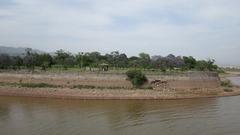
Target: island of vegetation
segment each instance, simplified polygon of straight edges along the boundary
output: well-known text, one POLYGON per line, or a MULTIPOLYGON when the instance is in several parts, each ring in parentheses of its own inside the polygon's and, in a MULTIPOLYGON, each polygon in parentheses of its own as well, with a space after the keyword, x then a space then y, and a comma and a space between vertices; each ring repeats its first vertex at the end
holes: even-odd
POLYGON ((137 56, 127 57, 127 55, 116 51, 103 55, 98 52, 81 52, 77 54, 73 54, 63 50, 59 50, 52 54, 48 53, 36 52, 29 48, 27 48, 25 53, 17 56, 6 54, 0 54, 0 95, 9 96, 20 96, 43 97, 74 99, 177 99, 188 98, 211 97, 240 95, 240 87, 232 85, 230 81, 225 78, 229 75, 224 70, 216 65, 214 60, 197 60, 191 56, 174 56, 172 53, 167 56, 151 56, 146 53, 141 53, 137 56))

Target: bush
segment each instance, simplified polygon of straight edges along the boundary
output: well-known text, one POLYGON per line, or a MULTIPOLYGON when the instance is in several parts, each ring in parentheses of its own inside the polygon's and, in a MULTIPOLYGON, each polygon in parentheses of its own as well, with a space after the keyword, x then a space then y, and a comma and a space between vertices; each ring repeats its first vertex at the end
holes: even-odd
POLYGON ((230 80, 223 80, 225 81, 221 81, 221 86, 226 87, 233 87, 233 86, 230 80))
POLYGON ((128 78, 128 80, 130 80, 133 85, 133 86, 138 88, 142 86, 142 85, 148 81, 147 76, 146 78, 145 74, 142 73, 141 70, 130 70, 126 72, 126 74, 128 78))

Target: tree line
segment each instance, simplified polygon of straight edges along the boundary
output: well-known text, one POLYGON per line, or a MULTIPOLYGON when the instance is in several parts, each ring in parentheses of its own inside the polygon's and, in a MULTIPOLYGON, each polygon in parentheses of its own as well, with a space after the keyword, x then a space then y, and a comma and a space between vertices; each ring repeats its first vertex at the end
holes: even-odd
POLYGON ((54 54, 44 53, 35 53, 31 48, 27 48, 22 56, 11 56, 7 54, 0 54, 0 69, 12 69, 16 70, 25 69, 32 71, 37 67, 40 67, 43 71, 53 67, 58 68, 66 69, 75 67, 87 70, 91 70, 94 68, 99 68, 99 66, 103 64, 109 66, 107 67, 115 69, 124 68, 151 69, 153 70, 158 69, 164 72, 168 70, 188 70, 211 71, 216 71, 220 68, 215 64, 215 60, 197 60, 191 56, 175 56, 172 54, 168 54, 170 55, 164 57, 162 56, 154 56, 150 57, 150 55, 146 53, 141 53, 137 56, 128 57, 125 53, 121 53, 118 51, 114 51, 110 53, 103 55, 99 52, 80 52, 77 54, 73 54, 69 52, 62 50, 57 50, 54 54))

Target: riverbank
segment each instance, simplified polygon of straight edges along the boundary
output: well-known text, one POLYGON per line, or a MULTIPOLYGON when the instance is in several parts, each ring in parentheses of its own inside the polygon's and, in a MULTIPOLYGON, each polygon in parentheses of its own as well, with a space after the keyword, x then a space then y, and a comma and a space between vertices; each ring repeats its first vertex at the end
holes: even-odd
POLYGON ((235 86, 230 88, 222 87, 219 84, 219 78, 214 76, 216 74, 202 73, 191 73, 172 76, 166 76, 154 75, 148 76, 150 81, 157 80, 161 79, 168 83, 160 84, 150 84, 146 87, 142 89, 136 89, 132 87, 129 81, 127 81, 125 76, 121 74, 119 75, 109 74, 111 75, 95 74, 82 74, 78 75, 74 74, 66 74, 62 75, 56 74, 44 74, 46 75, 38 74, 33 75, 31 74, 22 74, 4 73, 0 73, 0 96, 15 96, 38 97, 50 98, 73 99, 176 99, 197 98, 210 97, 231 96, 240 95, 240 88, 235 86))
POLYGON ((139 89, 133 90, 120 90, 122 89, 117 90, 103 89, 105 90, 93 89, 80 89, 82 90, 76 89, 70 89, 64 88, 60 89, 52 88, 23 88, 11 87, 1 86, 0 89, 0 95, 3 96, 18 96, 33 97, 50 98, 71 99, 164 99, 178 99, 199 98, 204 98, 228 96, 233 96, 240 95, 240 88, 234 88, 232 92, 224 92, 224 90, 207 90, 208 91, 215 91, 213 92, 207 92, 206 93, 206 89, 202 89, 191 91, 172 91, 166 92, 162 91, 144 90, 139 89))

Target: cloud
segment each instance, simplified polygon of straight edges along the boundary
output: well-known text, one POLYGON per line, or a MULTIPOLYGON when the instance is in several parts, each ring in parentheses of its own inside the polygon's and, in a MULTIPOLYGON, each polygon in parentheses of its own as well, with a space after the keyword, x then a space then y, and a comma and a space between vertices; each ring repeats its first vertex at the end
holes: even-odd
POLYGON ((0 43, 12 46, 26 46, 51 51, 62 48, 73 52, 82 51, 100 51, 104 53, 114 50, 118 50, 123 51, 130 55, 136 55, 140 52, 147 52, 153 55, 166 55, 169 53, 173 53, 177 55, 192 55, 201 58, 216 58, 218 63, 225 64, 240 64, 236 57, 240 48, 238 36, 240 32, 239 26, 240 22, 239 8, 240 4, 240 0, 201 0, 197 1, 187 0, 117 0, 60 0, 43 0, 39 1, 35 0, 2 0, 0 3, 0 43))

